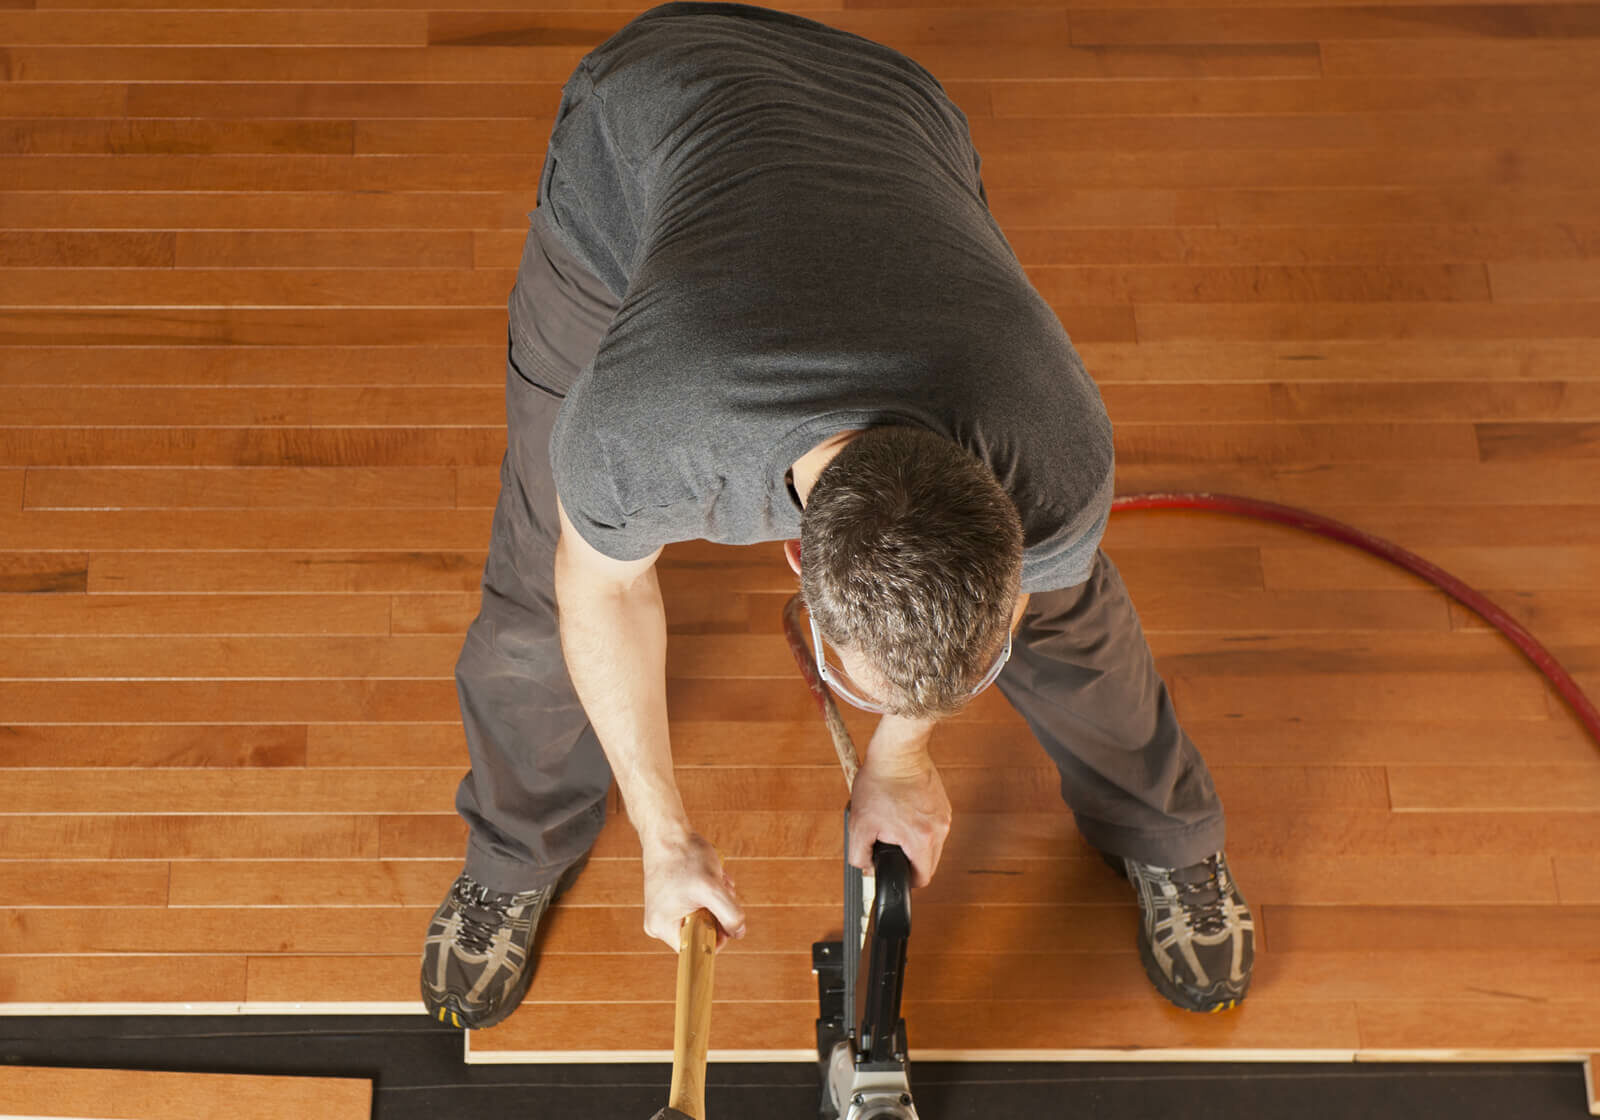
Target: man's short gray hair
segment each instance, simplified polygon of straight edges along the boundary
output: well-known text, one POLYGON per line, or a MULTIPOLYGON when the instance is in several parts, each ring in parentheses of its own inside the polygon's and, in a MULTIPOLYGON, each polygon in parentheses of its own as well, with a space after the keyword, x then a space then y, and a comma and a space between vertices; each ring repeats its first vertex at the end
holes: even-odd
POLYGON ((896 714, 917 718, 947 717, 962 708, 1003 647, 1020 587, 1022 531, 1016 507, 987 465, 950 439, 919 428, 887 426, 868 429, 848 442, 819 474, 802 515, 802 592, 808 609, 829 642, 861 655, 892 687, 896 695, 876 698, 896 714))

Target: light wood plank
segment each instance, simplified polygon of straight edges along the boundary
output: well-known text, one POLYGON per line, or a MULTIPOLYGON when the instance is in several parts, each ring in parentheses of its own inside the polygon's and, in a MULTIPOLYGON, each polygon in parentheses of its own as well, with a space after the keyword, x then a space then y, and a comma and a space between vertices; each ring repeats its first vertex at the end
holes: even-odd
POLYGON ((307 727, 292 725, 143 725, 120 728, 115 736, 108 736, 99 724, 58 724, 10 727, 0 739, 0 767, 103 768, 141 767, 194 768, 300 767, 307 764, 307 727))
MULTIPOLYGON (((1320 340, 1311 341, 1203 340, 1144 341, 1138 344, 1088 343, 1078 349, 1101 384, 1181 380, 1191 384, 1217 381, 1309 381, 1332 379, 1381 385, 1390 380, 1425 381, 1495 380, 1508 383, 1523 380, 1596 380, 1600 343, 1579 339, 1550 339, 1512 342, 1476 339, 1320 340)), ((1394 227, 1399 238, 1411 227, 1394 227)))
POLYGON ((1580 5, 1543 4, 1523 6, 1382 6, 1360 7, 1205 8, 1145 10, 1095 10, 1078 12, 1072 22, 1072 41, 1077 44, 1211 43, 1406 40, 1412 51, 1419 48, 1408 40, 1517 37, 1580 38, 1600 34, 1600 20, 1591 8, 1580 5))
POLYGON ((155 345, 163 346, 348 343, 375 346, 399 343, 460 344, 492 336, 497 327, 503 329, 504 313, 476 307, 434 308, 418 307, 399 309, 369 308, 356 315, 343 308, 245 307, 174 308, 156 318, 137 308, 36 308, 0 311, 0 346, 58 343, 63 337, 76 338, 80 344, 155 345))
MULTIPOLYGON (((1489 589, 1484 593, 1547 642, 1590 645, 1595 641, 1596 623, 1600 618, 1600 591, 1545 590, 1513 591, 1502 589, 1489 589)), ((1490 624, 1460 604, 1452 604, 1452 624, 1456 629, 1483 630, 1490 624)))
MULTIPOLYGON (((255 269, 276 268, 304 269, 327 268, 461 269, 474 267, 472 234, 468 231, 408 232, 404 234, 362 231, 286 231, 278 233, 185 230, 173 236, 173 263, 180 268, 216 269, 229 268, 255 269)), ((500 267, 516 269, 516 258, 500 267)), ((205 87, 212 94, 216 87, 205 87)))
POLYGON ((1583 303, 1548 303, 1461 305, 1436 303, 1320 304, 1306 306, 1290 304, 1144 304, 1135 309, 1141 338, 1165 339, 1196 338, 1379 338, 1442 335, 1502 338, 1545 336, 1574 337, 1600 337, 1600 322, 1583 303))
MULTIPOLYGON (((1600 568, 1600 550, 1584 547, 1534 549, 1530 548, 1488 546, 1429 550, 1429 559, 1476 587, 1505 587, 1517 583, 1528 591, 1580 591, 1592 586, 1592 573, 1600 568)), ((1384 561, 1361 554, 1320 548, 1270 548, 1260 550, 1269 588, 1278 589, 1398 588, 1416 585, 1416 579, 1384 561)))
MULTIPOLYGON (((145 82, 126 88, 128 116, 144 118, 251 119, 326 119, 349 120, 446 118, 544 120, 546 138, 561 96, 562 81, 533 82, 514 80, 498 82, 472 81, 446 82, 378 80, 371 82, 309 82, 286 86, 269 78, 259 81, 215 81, 202 84, 145 82)), ((491 4, 474 5, 474 10, 488 9, 491 4)))
POLYGON ((420 13, 377 11, 274 12, 270 11, 198 12, 65 11, 48 9, 29 13, 0 12, 0 40, 18 46, 44 45, 98 47, 106 42, 176 46, 190 44, 281 44, 343 46, 418 46, 426 43, 427 21, 420 13))
POLYGON ((38 268, 70 266, 140 268, 161 268, 170 266, 174 262, 175 234, 151 231, 140 232, 17 231, 0 231, 0 263, 7 267, 38 268))
POLYGON ((502 426, 442 427, 433 428, 240 426, 234 427, 65 427, 0 429, 7 435, 0 447, 0 459, 51 466, 188 467, 268 467, 285 462, 307 467, 387 467, 477 465, 497 462, 504 454, 505 438, 502 426))
POLYGON ((0 510, 13 511, 21 509, 25 490, 25 472, 17 469, 0 469, 0 510))
POLYGON ((219 710, 229 711, 231 717, 247 723, 440 720, 459 711, 454 682, 395 680, 333 680, 329 681, 240 681, 86 682, 68 681, 0 682, 0 722, 18 724, 55 722, 63 711, 104 724, 158 720, 165 722, 211 722, 219 710))
MULTIPOLYGON (((1118 485, 1126 493, 1188 491, 1237 494, 1314 510, 1336 502, 1385 498, 1395 505, 1509 505, 1521 498, 1528 504, 1583 505, 1593 492, 1592 463, 1549 456, 1539 460, 1479 463, 1431 460, 1418 462, 1328 462, 1316 471, 1269 463, 1231 464, 1119 464, 1118 485)), ((1397 566, 1366 554, 1318 542, 1297 548, 1286 546, 1262 550, 1264 562, 1271 556, 1276 588, 1316 586, 1317 571, 1359 573, 1367 582, 1341 585, 1393 588, 1415 587, 1397 566), (1292 568, 1295 561, 1309 562, 1312 569, 1303 575, 1292 568)), ((1508 586, 1524 581, 1540 586, 1560 586, 1574 570, 1568 561, 1582 558, 1582 550, 1550 551, 1549 560, 1518 567, 1515 547, 1481 546, 1430 552, 1430 559, 1478 586, 1508 586), (1475 580, 1452 565, 1483 573, 1475 580)), ((1545 550, 1529 550, 1523 556, 1546 556, 1545 550)))
MULTIPOLYGON (((1347 908, 1313 906, 1269 906, 1264 909, 1274 951, 1337 951, 1356 950, 1393 952, 1482 949, 1484 923, 1491 915, 1471 905, 1437 906, 1396 905, 1347 908)), ((1491 918, 1506 943, 1515 943, 1527 950, 1583 951, 1592 949, 1600 922, 1600 908, 1592 906, 1526 906, 1495 906, 1491 918)))
MULTIPOLYGON (((187 347, 182 365, 174 366, 167 351, 152 348, 51 346, 0 348, 0 384, 9 385, 175 386, 280 385, 371 386, 449 385, 459 387, 504 385, 506 348, 503 343, 486 345, 388 347, 378 351, 340 347, 187 347)), ((377 234, 400 242, 412 236, 426 248, 432 235, 414 231, 405 235, 377 234)), ((256 235, 240 231, 237 244, 249 245, 256 235)), ((319 239, 323 234, 308 230, 302 236, 319 239)), ((295 233, 269 235, 293 239, 295 233)))
POLYGON ((149 155, 157 153, 186 156, 221 154, 344 154, 355 150, 355 126, 350 122, 178 122, 139 120, 42 120, 0 124, 0 153, 100 155, 108 153, 149 155))
POLYGON ((1388 767, 1389 788, 1396 811, 1428 812, 1474 810, 1539 812, 1550 810, 1600 810, 1600 765, 1576 766, 1531 766, 1509 759, 1506 765, 1450 768, 1395 766, 1388 767))
POLYGON ((239 1120, 277 1120, 285 1115, 314 1114, 333 1120, 362 1120, 372 1109, 372 1082, 353 1078, 238 1076, 234 1075, 8 1066, 0 1070, 0 1109, 33 1116, 92 1116, 133 1120, 176 1120, 224 1111, 239 1120))
POLYGON ((1467 39, 1434 41, 1423 45, 1394 40, 1330 41, 1322 46, 1322 72, 1332 77, 1377 76, 1535 76, 1547 79, 1559 79, 1591 73, 1600 57, 1600 45, 1584 40, 1526 42, 1467 39))
POLYGON ((32 637, 0 637, 0 679, 108 680, 323 679, 356 678, 450 679, 461 644, 459 638, 448 636, 357 638, 326 638, 253 636, 248 639, 197 637, 40 638, 32 637))
POLYGON ((101 815, 0 817, 0 845, 10 858, 33 860, 169 860, 203 858, 280 859, 330 859, 377 858, 381 832, 378 820, 347 815, 190 816, 101 815))
MULTIPOLYGON (((487 228, 527 231, 527 214, 536 207, 536 187, 506 190, 522 181, 520 177, 501 181, 488 191, 465 194, 450 189, 410 190, 388 195, 356 195, 314 183, 299 190, 262 193, 244 187, 196 194, 183 190, 140 190, 134 193, 105 193, 72 188, 9 192, 6 197, 7 224, 14 229, 53 229, 68 226, 81 230, 202 230, 222 228, 238 231, 279 230, 446 230, 487 228)), ((486 334, 459 344, 480 345, 486 334)))
MULTIPOLYGON (((1297 79, 1212 80, 1204 82, 1159 79, 1116 82, 995 80, 991 85, 992 112, 996 118, 1067 116, 1072 117, 1113 113, 1159 116, 1271 113, 1289 115, 1341 113, 1386 114, 1455 112, 1481 114, 1552 111, 1565 106, 1590 110, 1600 106, 1600 94, 1590 84, 1573 77, 1487 75, 1470 78, 1402 75, 1389 77, 1297 79)), ((130 107, 137 116, 171 115, 144 111, 141 102, 153 87, 130 88, 130 107)), ((283 116, 288 114, 262 111, 259 116, 283 116)), ((466 115, 493 116, 487 111, 466 115)))
POLYGON ((140 276, 137 288, 130 283, 129 274, 123 269, 10 269, 0 280, 0 301, 9 306, 78 308, 148 306, 217 307, 248 302, 257 307, 499 307, 515 282, 514 272, 441 269, 251 269, 230 267, 217 269, 187 268, 140 276))
POLYGON ((1580 1040, 1593 1038, 1600 1029, 1600 1013, 1592 1000, 1535 1001, 1501 999, 1476 1001, 1421 1000, 1405 1001, 1364 1001, 1356 1005, 1363 1047, 1407 1051, 1427 1049, 1488 1051, 1529 1050, 1580 1055, 1589 1047, 1580 1040))
POLYGON ((0 593, 7 594, 25 593, 38 594, 80 593, 87 590, 88 556, 82 553, 27 553, 0 553, 0 593))
POLYGON ((268 553, 192 553, 174 559, 156 553, 120 553, 94 557, 90 569, 90 589, 95 592, 181 592, 218 593, 281 592, 312 593, 475 592, 481 582, 485 553, 394 552, 283 552, 268 553))
POLYGON ((1548 716, 1543 683, 1533 674, 1506 671, 1450 674, 1418 673, 1397 676, 1389 674, 1343 674, 1325 677, 1275 675, 1214 677, 1196 681, 1182 676, 1170 684, 1179 710, 1203 718, 1334 718, 1358 712, 1365 718, 1420 720, 1476 715, 1486 718, 1542 720, 1548 716))
POLYGON ((236 1004, 244 1000, 247 993, 247 959, 242 955, 118 955, 75 957, 66 968, 60 955, 32 956, 9 954, 0 956, 0 991, 7 1003, 54 1004, 111 1003, 166 1003, 181 1002, 236 1004))
POLYGON ((1500 261, 1489 264, 1489 276, 1494 298, 1501 301, 1595 300, 1600 297, 1600 262, 1572 261, 1559 264, 1553 262, 1500 261))
POLYGON ((160 907, 168 904, 170 865, 163 862, 120 860, 113 864, 87 867, 73 862, 0 860, 0 906, 18 909, 104 907, 160 907))
POLYGON ((145 635, 160 634, 379 635, 388 633, 389 603, 379 598, 351 596, 189 596, 52 595, 48 596, 6 596, 0 615, 0 633, 8 635, 145 635))
POLYGON ((1600 860, 1591 855, 1559 853, 1553 859, 1559 899, 1563 903, 1600 903, 1600 860))
POLYGON ((1476 426, 1481 456, 1486 461, 1513 461, 1523 463, 1542 459, 1573 458, 1591 459, 1600 458, 1600 424, 1586 422, 1582 423, 1487 423, 1476 426))
POLYGON ((75 118, 116 117, 124 115, 129 99, 129 88, 111 84, 77 85, 36 84, 18 82, 8 82, 0 86, 0 117, 22 119, 53 117, 75 118))
POLYGON ((390 468, 378 469, 259 468, 223 470, 121 469, 113 470, 33 468, 29 471, 24 509, 111 509, 328 508, 348 507, 410 509, 447 508, 455 506, 455 475, 449 468, 390 468))

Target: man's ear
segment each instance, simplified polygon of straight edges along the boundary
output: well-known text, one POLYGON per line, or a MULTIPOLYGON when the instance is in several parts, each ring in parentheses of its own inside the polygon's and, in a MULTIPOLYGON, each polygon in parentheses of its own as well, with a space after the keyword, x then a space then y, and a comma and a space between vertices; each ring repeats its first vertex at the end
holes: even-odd
POLYGON ((801 573, 801 542, 797 539, 789 539, 784 541, 784 552, 789 565, 798 577, 801 573))

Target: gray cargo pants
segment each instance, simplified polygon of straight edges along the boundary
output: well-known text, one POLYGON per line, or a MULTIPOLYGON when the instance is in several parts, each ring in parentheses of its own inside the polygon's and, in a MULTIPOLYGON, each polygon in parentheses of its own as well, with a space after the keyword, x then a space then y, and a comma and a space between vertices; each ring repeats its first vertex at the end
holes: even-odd
MULTIPOLYGON (((559 527, 547 446, 556 414, 573 379, 592 357, 617 305, 610 291, 545 229, 543 212, 535 212, 512 300, 506 387, 508 442, 482 586, 482 608, 467 634, 455 672, 472 767, 458 789, 457 808, 471 828, 465 871, 491 890, 513 892, 548 885, 588 852, 603 825, 611 770, 565 671, 557 622, 552 563, 559 527)), ((1060 772, 1062 795, 1087 839, 1102 850, 1164 866, 1188 866, 1223 847, 1223 812, 1203 759, 1179 724, 1118 571, 1102 551, 1087 584, 1033 595, 998 685, 1028 724, 1060 772)))

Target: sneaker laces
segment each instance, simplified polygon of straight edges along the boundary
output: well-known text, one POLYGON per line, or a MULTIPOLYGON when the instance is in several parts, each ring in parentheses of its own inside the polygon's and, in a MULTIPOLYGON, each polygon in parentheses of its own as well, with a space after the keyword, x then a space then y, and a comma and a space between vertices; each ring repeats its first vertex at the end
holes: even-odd
POLYGON ((463 880, 455 890, 460 917, 455 943, 468 952, 480 955, 488 953, 494 939, 507 922, 509 909, 517 896, 490 891, 464 875, 463 880))
POLYGON ((1227 927, 1226 901, 1229 895, 1225 873, 1219 865, 1219 857, 1214 855, 1197 864, 1171 871, 1170 879, 1176 890, 1179 905, 1183 908, 1192 928, 1201 935, 1213 935, 1223 932, 1227 927))

